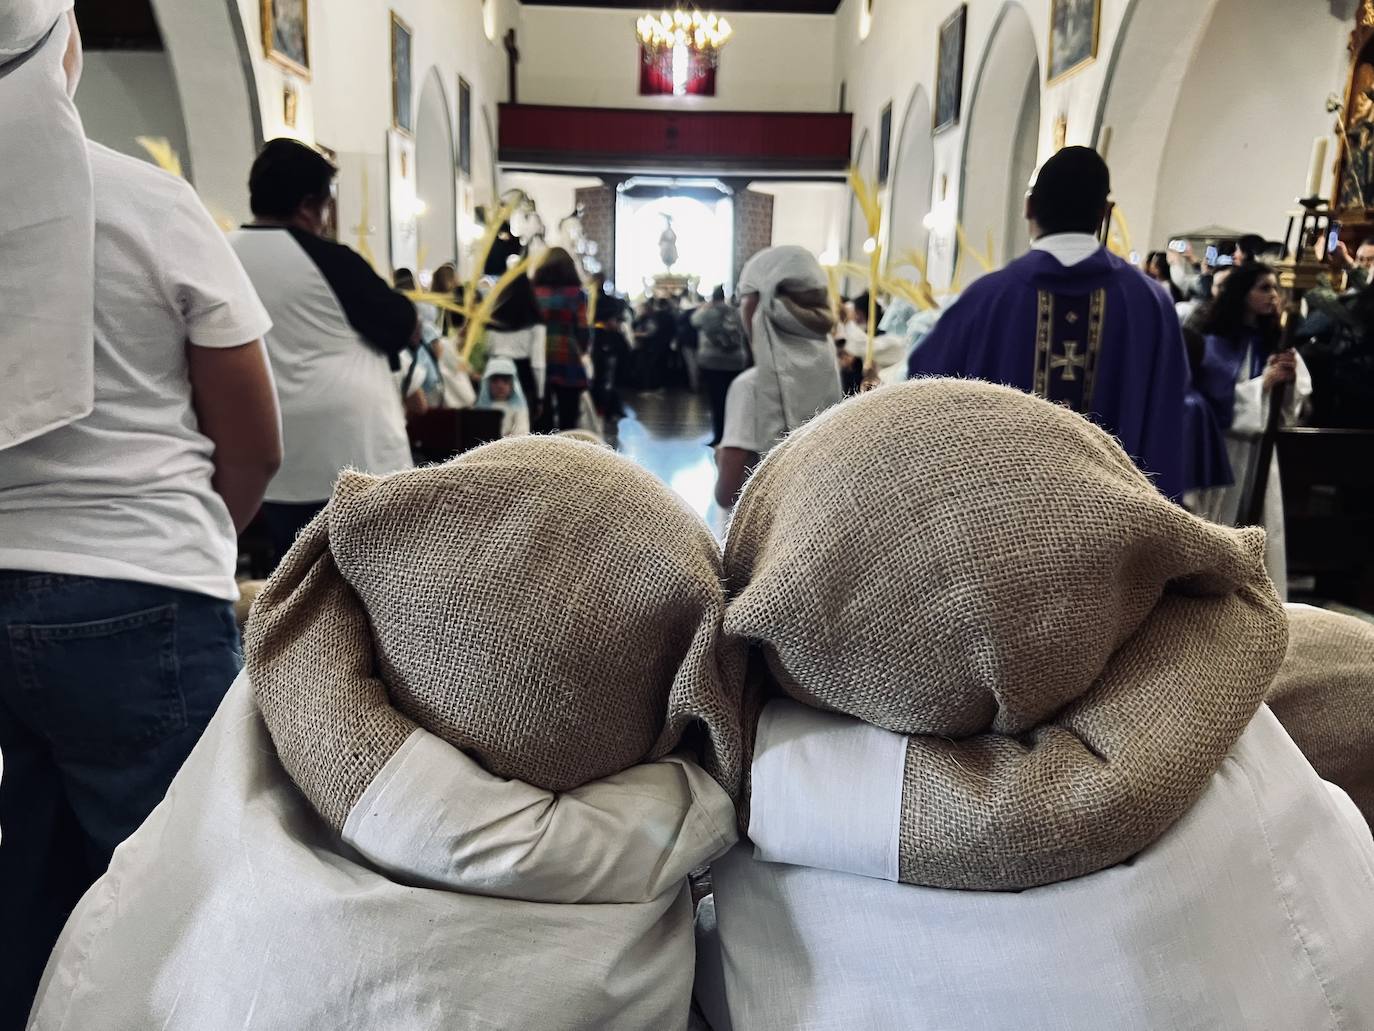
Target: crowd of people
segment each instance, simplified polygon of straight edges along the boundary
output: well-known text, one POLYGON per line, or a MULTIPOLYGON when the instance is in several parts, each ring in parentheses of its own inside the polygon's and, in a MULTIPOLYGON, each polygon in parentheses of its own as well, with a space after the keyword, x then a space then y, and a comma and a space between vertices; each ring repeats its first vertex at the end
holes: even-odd
POLYGON ((1317 291, 1304 326, 1280 330, 1281 291, 1260 238, 1241 240, 1231 265, 1191 265, 1186 247, 1133 266, 1100 245, 1111 175, 1094 151, 1068 147, 1044 163, 1026 198, 1032 250, 934 311, 867 296, 841 303, 814 254, 793 245, 761 250, 739 272, 736 298, 650 299, 636 312, 556 247, 517 277, 493 268, 489 322, 472 333, 454 265, 389 282, 326 231, 336 168, 303 143, 271 140, 247 172, 252 221, 226 237, 184 180, 86 141, 72 102, 82 51, 70 0, 0 7, 0 100, 0 131, 25 131, 23 190, 0 203, 0 802, 0 1028, 600 1028, 604 1029, 1374 1027, 1374 625, 1283 601, 1282 510, 1265 434, 1309 410, 1368 419, 1374 240, 1329 256, 1350 287, 1317 291), (723 544, 667 486, 588 432, 624 415, 622 392, 679 385, 707 395, 721 506, 734 510, 723 544), (435 408, 487 411, 492 439, 435 464, 416 463, 413 424, 435 408), (238 535, 259 519, 278 560, 241 634, 236 618, 238 535))

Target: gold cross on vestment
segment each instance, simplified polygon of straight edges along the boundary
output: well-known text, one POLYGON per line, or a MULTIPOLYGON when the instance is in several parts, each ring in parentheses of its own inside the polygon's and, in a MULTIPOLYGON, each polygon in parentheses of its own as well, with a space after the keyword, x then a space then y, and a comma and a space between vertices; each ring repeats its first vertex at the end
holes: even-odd
POLYGON ((1086 368, 1087 356, 1078 354, 1079 341, 1065 341, 1063 345, 1065 354, 1061 357, 1052 355, 1049 362, 1051 371, 1062 370, 1061 382, 1077 382, 1076 370, 1086 368))

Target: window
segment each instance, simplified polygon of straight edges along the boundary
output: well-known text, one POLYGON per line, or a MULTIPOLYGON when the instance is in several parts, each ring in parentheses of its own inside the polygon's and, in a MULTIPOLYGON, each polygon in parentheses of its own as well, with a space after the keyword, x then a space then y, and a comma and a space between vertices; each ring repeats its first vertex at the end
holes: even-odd
POLYGON ((684 44, 652 52, 641 44, 639 49, 640 67, 640 96, 662 95, 671 96, 716 96, 716 69, 708 55, 684 44))

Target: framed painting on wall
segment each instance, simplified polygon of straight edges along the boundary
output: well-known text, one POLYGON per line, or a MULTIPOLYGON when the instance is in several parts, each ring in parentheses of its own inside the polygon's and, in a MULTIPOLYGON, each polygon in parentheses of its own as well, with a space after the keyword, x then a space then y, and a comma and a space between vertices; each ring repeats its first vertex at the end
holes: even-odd
POLYGON ((1048 82, 1052 84, 1091 64, 1097 56, 1100 26, 1101 0, 1051 0, 1050 46, 1048 68, 1048 82))
POLYGON ((415 175, 414 141, 407 135, 395 129, 387 132, 388 178, 388 231, 391 268, 415 268, 418 258, 417 192, 415 175))
POLYGON ((892 112, 892 103, 890 100, 882 111, 880 117, 878 151, 878 186, 883 186, 887 184, 889 177, 891 157, 892 112))
POLYGON ((458 83, 458 160, 460 173, 470 178, 472 171, 472 93, 471 86, 464 78, 460 77, 458 83))
POLYGON ((392 123, 394 128, 408 134, 413 133, 414 125, 412 83, 412 50, 413 34, 409 25, 392 10, 390 35, 392 92, 392 123))
POLYGON ((264 54, 271 61, 305 78, 310 79, 308 4, 307 0, 260 0, 260 11, 264 54))
POLYGON ((937 133, 958 124, 961 111, 967 17, 967 4, 961 6, 940 27, 938 41, 938 57, 933 131, 937 133))

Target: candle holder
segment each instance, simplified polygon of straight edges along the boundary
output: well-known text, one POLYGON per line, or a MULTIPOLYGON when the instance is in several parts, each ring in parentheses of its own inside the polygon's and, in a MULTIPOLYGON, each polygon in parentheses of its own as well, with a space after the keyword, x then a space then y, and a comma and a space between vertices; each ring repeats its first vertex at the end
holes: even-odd
POLYGON ((1276 264, 1280 285, 1290 292, 1291 301, 1298 301, 1309 290, 1315 287, 1327 269, 1319 246, 1329 232, 1332 216, 1330 204, 1323 198, 1315 195, 1297 200, 1300 207, 1289 212, 1282 257, 1276 264))

